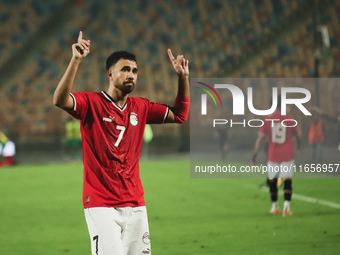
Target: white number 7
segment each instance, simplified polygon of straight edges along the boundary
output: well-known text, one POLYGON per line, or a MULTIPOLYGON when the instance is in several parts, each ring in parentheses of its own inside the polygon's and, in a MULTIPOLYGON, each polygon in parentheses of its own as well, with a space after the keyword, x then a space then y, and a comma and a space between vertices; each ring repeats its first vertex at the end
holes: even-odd
POLYGON ((117 125, 116 129, 120 130, 121 131, 115 144, 114 143, 115 148, 116 146, 117 148, 120 143, 122 139, 125 129, 125 127, 123 126, 117 125))

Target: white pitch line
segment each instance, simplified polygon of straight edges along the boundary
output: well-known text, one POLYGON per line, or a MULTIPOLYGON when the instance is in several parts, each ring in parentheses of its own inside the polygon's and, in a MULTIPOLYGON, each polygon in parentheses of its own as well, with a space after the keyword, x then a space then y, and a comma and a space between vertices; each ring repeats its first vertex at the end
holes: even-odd
POLYGON ((314 203, 326 206, 333 208, 340 209, 340 204, 339 204, 332 202, 315 198, 302 195, 293 193, 293 198, 296 199, 307 202, 314 203))
MULTIPOLYGON (((295 199, 300 200, 306 202, 318 204, 333 208, 338 209, 340 209, 340 204, 333 202, 315 198, 293 193, 292 195, 294 200, 295 199)), ((254 183, 243 183, 243 186, 249 188, 254 189, 258 189, 258 186, 253 184, 254 183)), ((260 189, 263 190, 264 192, 268 192, 268 189, 260 189)), ((279 194, 281 195, 284 193, 281 191, 279 191, 279 194)))
MULTIPOLYGON (((293 200, 294 199, 301 200, 301 201, 318 204, 326 206, 337 209, 340 209, 340 204, 329 201, 319 199, 302 195, 294 193, 292 195, 293 200)), ((281 191, 279 191, 279 194, 281 195, 284 193, 281 191)), ((266 192, 268 191, 264 189, 263 189, 262 190, 266 192)))

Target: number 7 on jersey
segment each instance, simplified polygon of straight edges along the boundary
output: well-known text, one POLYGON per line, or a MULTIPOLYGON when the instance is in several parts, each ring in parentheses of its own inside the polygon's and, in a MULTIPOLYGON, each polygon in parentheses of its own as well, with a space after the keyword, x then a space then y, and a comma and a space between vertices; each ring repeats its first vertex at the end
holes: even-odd
POLYGON ((118 146, 120 143, 123 137, 123 135, 125 131, 125 127, 123 126, 117 125, 116 129, 119 130, 120 130, 120 132, 117 140, 114 145, 115 147, 119 147, 118 146))

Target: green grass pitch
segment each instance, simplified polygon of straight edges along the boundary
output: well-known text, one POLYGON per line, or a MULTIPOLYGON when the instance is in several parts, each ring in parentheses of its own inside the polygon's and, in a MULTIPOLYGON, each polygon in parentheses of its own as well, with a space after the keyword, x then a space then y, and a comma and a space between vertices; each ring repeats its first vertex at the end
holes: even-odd
MULTIPOLYGON (((215 254, 338 254, 340 249, 340 209, 314 202, 293 199, 291 207, 294 214, 290 217, 274 216, 269 214, 270 204, 268 193, 258 187, 265 180, 259 179, 191 179, 189 169, 190 164, 188 160, 158 160, 141 162, 141 176, 143 181, 148 211, 153 254, 186 254, 215 254)), ((59 164, 18 166, 10 168, 0 169, 0 254, 9 255, 19 254, 32 255, 90 254, 90 240, 88 234, 81 201, 82 185, 82 164, 59 164)), ((294 179, 293 187, 296 194, 340 204, 339 179, 294 179)), ((282 195, 279 195, 279 202, 282 209, 282 195)))

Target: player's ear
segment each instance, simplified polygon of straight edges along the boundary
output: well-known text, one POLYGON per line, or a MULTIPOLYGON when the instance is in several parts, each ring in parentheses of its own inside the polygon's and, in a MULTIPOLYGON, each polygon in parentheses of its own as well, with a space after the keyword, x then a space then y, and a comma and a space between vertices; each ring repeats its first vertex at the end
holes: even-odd
POLYGON ((108 71, 107 69, 107 75, 110 80, 112 77, 112 72, 110 68, 108 71))

